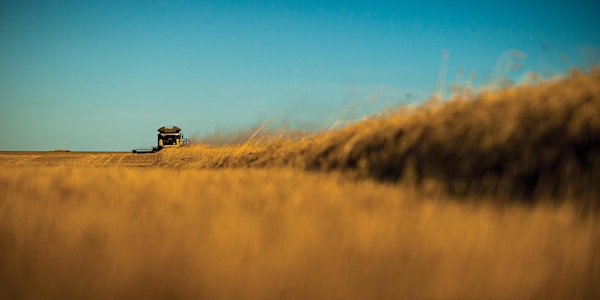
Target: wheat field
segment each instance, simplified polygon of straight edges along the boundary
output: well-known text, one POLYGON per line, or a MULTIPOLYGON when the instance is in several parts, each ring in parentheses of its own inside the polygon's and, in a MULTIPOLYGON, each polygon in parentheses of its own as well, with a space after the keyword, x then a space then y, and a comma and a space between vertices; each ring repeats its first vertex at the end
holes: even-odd
POLYGON ((43 152, 0 154, 0 299, 503 299, 592 299, 600 297, 600 220, 598 216, 600 163, 600 70, 575 72, 565 79, 475 95, 413 108, 400 108, 337 130, 303 136, 261 135, 237 144, 216 146, 204 144, 152 154, 43 152))

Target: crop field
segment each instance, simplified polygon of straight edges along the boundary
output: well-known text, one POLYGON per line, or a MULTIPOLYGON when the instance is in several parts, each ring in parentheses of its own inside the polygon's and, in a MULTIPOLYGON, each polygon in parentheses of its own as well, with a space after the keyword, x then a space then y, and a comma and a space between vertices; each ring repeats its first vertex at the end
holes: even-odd
POLYGON ((242 143, 218 146, 202 144, 150 154, 53 152, 0 152, 0 299, 519 299, 600 299, 600 71, 575 72, 565 79, 454 98, 445 102, 430 102, 420 107, 396 109, 337 130, 292 137, 284 134, 255 134, 242 143))

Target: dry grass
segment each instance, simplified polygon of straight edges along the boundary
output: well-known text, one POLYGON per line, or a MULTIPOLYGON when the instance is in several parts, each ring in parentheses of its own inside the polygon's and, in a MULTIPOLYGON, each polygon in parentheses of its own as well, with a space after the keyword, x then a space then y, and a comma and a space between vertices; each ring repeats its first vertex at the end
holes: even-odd
POLYGON ((176 170, 109 168, 42 168, 12 169, 0 175, 0 281, 0 298, 39 299, 191 298, 196 299, 296 299, 451 298, 455 299, 590 298, 600 295, 597 283, 600 278, 600 224, 595 216, 582 217, 577 209, 568 205, 557 207, 542 205, 531 208, 509 205, 500 208, 486 204, 475 205, 448 201, 447 197, 428 197, 398 186, 367 181, 348 180, 342 174, 314 174, 285 169, 251 170, 176 170))
MULTIPOLYGON (((366 178, 397 182, 411 182, 419 186, 426 186, 433 182, 452 195, 486 195, 505 200, 516 199, 530 201, 537 199, 577 198, 583 205, 600 206, 600 101, 600 68, 587 74, 574 71, 571 76, 563 80, 480 94, 473 99, 458 98, 441 104, 429 104, 417 109, 402 109, 392 114, 367 120, 340 130, 302 139, 290 140, 277 139, 269 142, 246 143, 239 146, 220 147, 216 156, 212 147, 200 146, 197 157, 202 157, 201 162, 194 161, 195 166, 205 167, 292 166, 310 170, 336 170, 366 178)), ((184 151, 172 153, 182 155, 184 151)))
POLYGON ((241 138, 245 143, 219 146, 199 145, 189 148, 165 150, 155 154, 105 153, 0 153, 0 299, 129 299, 133 298, 182 299, 391 299, 587 299, 600 298, 600 221, 597 210, 600 198, 600 70, 585 74, 575 73, 567 79, 479 95, 469 100, 461 99, 404 110, 315 136, 241 138))

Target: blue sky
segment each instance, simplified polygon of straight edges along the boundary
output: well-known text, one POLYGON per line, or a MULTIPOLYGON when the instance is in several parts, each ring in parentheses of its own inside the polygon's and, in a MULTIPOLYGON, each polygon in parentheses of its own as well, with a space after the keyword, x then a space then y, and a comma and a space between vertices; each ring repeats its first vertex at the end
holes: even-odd
POLYGON ((527 71, 536 71, 547 77, 563 74, 574 67, 587 68, 600 62, 600 2, 596 1, 272 1, 0 1, 0 126, 0 151, 42 151, 56 149, 80 151, 124 151, 155 145, 156 129, 164 125, 179 125, 186 134, 202 136, 217 131, 238 130, 264 122, 311 130, 327 128, 338 120, 358 119, 391 105, 422 102, 435 93, 445 92, 453 83, 483 86, 504 75, 517 79, 527 71), (523 68, 506 74, 510 61, 521 64, 523 68))

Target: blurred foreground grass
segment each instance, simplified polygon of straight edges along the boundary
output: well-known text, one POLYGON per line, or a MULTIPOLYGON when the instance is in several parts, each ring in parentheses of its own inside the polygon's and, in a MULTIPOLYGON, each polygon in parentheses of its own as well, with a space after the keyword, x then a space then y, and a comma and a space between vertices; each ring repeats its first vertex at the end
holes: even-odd
POLYGON ((590 299, 600 296, 600 226, 596 214, 586 214, 568 203, 558 206, 539 204, 533 207, 506 204, 499 206, 487 201, 455 202, 442 195, 424 195, 409 188, 366 180, 351 180, 338 173, 320 174, 287 169, 162 170, 157 169, 41 167, 5 170, 0 176, 0 298, 5 299, 311 299, 560 299, 590 299))

